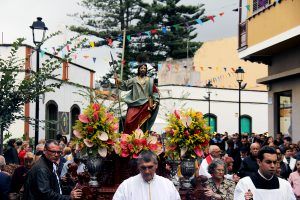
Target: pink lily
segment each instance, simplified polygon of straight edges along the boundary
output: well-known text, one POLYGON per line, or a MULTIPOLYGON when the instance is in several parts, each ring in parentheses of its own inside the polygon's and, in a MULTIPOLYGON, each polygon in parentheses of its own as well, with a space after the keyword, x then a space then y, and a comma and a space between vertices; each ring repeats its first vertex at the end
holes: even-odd
POLYGON ((84 114, 80 114, 78 117, 79 120, 83 123, 89 123, 90 122, 89 118, 85 115, 84 114))

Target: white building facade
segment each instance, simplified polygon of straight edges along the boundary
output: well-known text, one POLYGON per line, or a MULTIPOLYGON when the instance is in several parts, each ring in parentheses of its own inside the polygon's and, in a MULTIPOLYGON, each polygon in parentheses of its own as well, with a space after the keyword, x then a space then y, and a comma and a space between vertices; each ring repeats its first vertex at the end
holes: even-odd
MULTIPOLYGON (((153 130, 162 133, 167 124, 166 120, 166 114, 172 112, 176 109, 186 108, 190 108, 203 113, 203 115, 208 116, 208 112, 209 102, 207 98, 207 88, 203 87, 191 87, 175 85, 161 85, 159 88, 161 95, 160 108, 159 113, 154 125, 153 130)), ((211 88, 210 107, 210 116, 211 124, 213 126, 213 131, 221 133, 228 132, 229 134, 238 133, 238 122, 239 110, 238 91, 237 89, 211 88)), ((247 90, 241 90, 241 111, 242 133, 255 133, 260 134, 268 131, 268 95, 267 91, 247 90)))
MULTIPOLYGON (((62 81, 62 84, 60 88, 56 88, 54 92, 50 92, 40 96, 39 107, 39 139, 47 139, 56 138, 56 134, 61 134, 70 138, 72 131, 72 127, 77 119, 81 111, 89 104, 89 100, 88 96, 80 95, 94 88, 94 77, 95 71, 75 63, 70 62, 68 63, 65 62, 61 64, 61 67, 54 73, 58 75, 57 79, 47 80, 50 82, 55 82, 62 81)), ((20 47, 18 54, 18 58, 25 60, 24 73, 19 75, 18 79, 20 80, 24 78, 27 73, 25 69, 36 70, 37 63, 36 60, 36 52, 32 46, 24 45, 20 47)), ((18 120, 10 126, 8 131, 11 132, 14 138, 25 136, 34 137, 35 133, 34 124, 22 120, 18 120)), ((33 119, 35 118, 35 102, 24 105, 24 116, 33 119)), ((55 59, 61 59, 58 57, 48 53, 40 53, 40 67, 41 69, 45 60, 50 58, 55 59)), ((0 45, 0 56, 3 58, 7 57, 12 45, 0 45)))

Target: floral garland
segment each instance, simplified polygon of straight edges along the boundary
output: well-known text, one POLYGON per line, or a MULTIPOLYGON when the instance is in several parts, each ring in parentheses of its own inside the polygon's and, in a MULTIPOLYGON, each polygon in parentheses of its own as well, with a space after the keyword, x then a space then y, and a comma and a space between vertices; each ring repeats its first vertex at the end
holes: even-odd
POLYGON ((115 153, 122 157, 128 157, 137 158, 140 152, 144 150, 150 150, 157 154, 158 155, 163 152, 162 151, 162 144, 159 142, 157 134, 149 134, 149 132, 142 133, 144 132, 140 129, 136 129, 132 134, 121 134, 121 137, 115 142, 114 147, 115 153))
POLYGON ((191 109, 186 110, 176 110, 172 113, 168 115, 167 122, 168 120, 168 125, 165 129, 166 133, 166 149, 165 154, 172 159, 190 158, 194 158, 203 156, 203 150, 208 147, 209 143, 210 137, 209 131, 210 129, 208 125, 201 112, 197 112, 191 109))
POLYGON ((76 149, 80 150, 82 153, 86 153, 95 155, 98 153, 102 157, 106 157, 108 153, 113 152, 113 145, 115 140, 118 136, 117 132, 119 127, 118 124, 118 119, 114 117, 113 113, 109 112, 105 106, 101 104, 97 103, 93 103, 88 106, 83 112, 83 113, 78 116, 79 120, 77 120, 75 124, 73 133, 76 137, 73 141, 76 145, 76 149))

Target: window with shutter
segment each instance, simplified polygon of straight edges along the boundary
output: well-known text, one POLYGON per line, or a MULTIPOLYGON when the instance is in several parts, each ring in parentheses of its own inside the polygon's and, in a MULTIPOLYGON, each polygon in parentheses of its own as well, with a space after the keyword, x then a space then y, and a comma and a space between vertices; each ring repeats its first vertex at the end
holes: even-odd
POLYGON ((265 6, 269 4, 269 0, 253 0, 253 13, 254 13, 260 10, 265 7, 265 6))

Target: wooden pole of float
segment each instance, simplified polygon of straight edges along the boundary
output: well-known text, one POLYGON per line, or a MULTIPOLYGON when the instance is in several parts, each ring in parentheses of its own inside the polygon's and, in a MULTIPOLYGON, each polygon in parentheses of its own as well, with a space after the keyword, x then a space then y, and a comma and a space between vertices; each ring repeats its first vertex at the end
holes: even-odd
POLYGON ((125 51, 126 37, 126 28, 124 28, 123 33, 123 42, 122 55, 121 66, 120 79, 123 80, 123 73, 124 63, 125 51))

